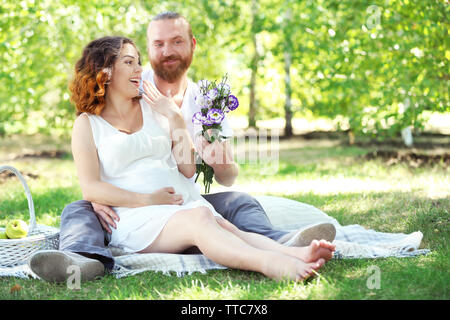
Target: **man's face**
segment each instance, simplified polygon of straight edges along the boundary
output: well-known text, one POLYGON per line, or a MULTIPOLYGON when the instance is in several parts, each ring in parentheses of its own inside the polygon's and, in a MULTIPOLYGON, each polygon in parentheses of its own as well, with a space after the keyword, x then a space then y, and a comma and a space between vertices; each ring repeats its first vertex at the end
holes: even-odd
POLYGON ((150 62, 154 71, 157 76, 170 83, 176 82, 183 76, 191 64, 196 43, 195 38, 190 38, 188 32, 188 26, 185 19, 169 19, 153 21, 150 24, 147 31, 147 48, 150 62))

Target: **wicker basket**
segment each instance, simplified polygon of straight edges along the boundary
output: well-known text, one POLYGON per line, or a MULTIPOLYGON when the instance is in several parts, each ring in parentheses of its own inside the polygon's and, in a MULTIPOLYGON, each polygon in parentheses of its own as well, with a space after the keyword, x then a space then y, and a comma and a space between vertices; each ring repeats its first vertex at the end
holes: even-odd
MULTIPOLYGON (((10 267, 20 265, 28 262, 28 260, 33 253, 39 250, 59 249, 59 229, 53 227, 42 225, 36 225, 34 206, 31 194, 27 184, 24 178, 16 168, 9 166, 0 166, 0 173, 6 170, 13 172, 19 179, 22 183, 27 197, 30 216, 28 236, 20 239, 0 239, 0 267, 10 267)), ((4 228, 0 228, 0 231, 4 231, 4 228)))

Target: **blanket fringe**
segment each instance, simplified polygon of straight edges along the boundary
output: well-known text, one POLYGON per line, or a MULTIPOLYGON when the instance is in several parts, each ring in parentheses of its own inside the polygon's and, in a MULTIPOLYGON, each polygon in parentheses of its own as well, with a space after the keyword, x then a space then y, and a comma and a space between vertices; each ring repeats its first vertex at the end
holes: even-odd
POLYGON ((25 279, 31 279, 29 278, 36 279, 40 279, 38 276, 33 273, 27 264, 24 264, 13 267, 0 267, 0 277, 15 277, 25 279))
POLYGON ((186 275, 190 275, 194 273, 198 272, 202 274, 206 274, 208 270, 217 269, 227 269, 226 267, 218 265, 215 267, 202 268, 197 266, 192 268, 184 268, 183 270, 177 269, 172 268, 163 270, 157 267, 147 267, 135 269, 130 269, 126 267, 116 264, 112 271, 109 273, 117 278, 117 279, 138 274, 144 272, 148 271, 152 271, 160 273, 167 276, 171 276, 172 273, 176 273, 177 277, 182 277, 186 275))

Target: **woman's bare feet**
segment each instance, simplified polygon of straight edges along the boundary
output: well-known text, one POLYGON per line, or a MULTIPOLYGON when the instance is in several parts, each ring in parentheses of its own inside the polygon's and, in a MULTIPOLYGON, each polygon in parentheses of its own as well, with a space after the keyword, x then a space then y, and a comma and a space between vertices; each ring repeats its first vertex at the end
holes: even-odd
POLYGON ((307 263, 309 263, 323 259, 327 261, 331 259, 335 250, 335 245, 325 240, 313 240, 309 246, 305 247, 289 247, 290 254, 295 257, 296 257, 307 263))
POLYGON ((279 253, 274 253, 274 256, 270 258, 267 262, 265 267, 262 273, 268 277, 275 280, 285 280, 302 281, 310 277, 320 268, 326 263, 325 259, 321 258, 314 262, 306 263, 301 260, 279 253))

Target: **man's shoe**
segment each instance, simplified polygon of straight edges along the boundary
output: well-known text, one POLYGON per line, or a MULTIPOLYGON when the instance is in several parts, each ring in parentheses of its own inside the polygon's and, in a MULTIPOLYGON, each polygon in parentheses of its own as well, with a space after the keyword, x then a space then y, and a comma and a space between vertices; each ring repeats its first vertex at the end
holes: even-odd
POLYGON ((105 272, 105 268, 102 262, 95 259, 91 259, 75 253, 66 251, 50 250, 43 250, 35 253, 30 259, 28 263, 32 271, 41 278, 50 282, 65 282, 73 273, 73 269, 69 266, 76 266, 80 268, 80 274, 81 278, 80 281, 89 281, 99 276, 103 276, 105 272))
POLYGON ((330 223, 320 223, 295 231, 291 232, 280 238, 278 242, 286 246, 299 247, 309 246, 313 240, 321 240, 323 239, 330 242, 334 240, 336 234, 336 230, 334 225, 330 223))

